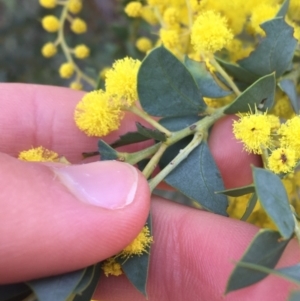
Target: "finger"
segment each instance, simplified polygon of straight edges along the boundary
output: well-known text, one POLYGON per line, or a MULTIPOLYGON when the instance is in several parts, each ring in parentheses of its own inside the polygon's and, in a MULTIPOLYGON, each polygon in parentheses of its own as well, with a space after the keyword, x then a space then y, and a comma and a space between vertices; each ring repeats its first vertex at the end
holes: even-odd
MULTIPOLYGON (((147 286, 149 301, 163 301, 167 300, 178 301, 187 301, 204 300, 215 301, 224 300, 237 301, 268 300, 277 301, 286 300, 289 290, 294 286, 289 283, 274 276, 269 276, 259 283, 224 296, 225 289, 228 278, 234 266, 233 261, 238 261, 258 229, 251 225, 242 222, 201 211, 192 209, 160 199, 155 199, 152 208, 154 239, 150 260, 150 272, 147 286)), ((104 301, 143 301, 147 300, 129 283, 125 276, 115 277, 107 277, 103 276, 100 280, 99 285, 94 299, 104 301)), ((300 256, 297 250, 297 244, 294 240, 287 248, 278 266, 288 266, 299 262, 300 256)))
POLYGON ((129 244, 137 235, 145 223, 149 210, 149 189, 146 180, 135 168, 127 164, 113 161, 97 162, 74 166, 67 166, 59 164, 43 164, 20 161, 2 153, 0 159, 0 196, 1 204, 0 219, 1 223, 0 232, 0 283, 17 282, 79 269, 100 261, 117 253, 129 244))
MULTIPOLYGON (((80 101, 85 92, 58 87, 34 85, 22 84, 0 84, 0 103, 1 107, 0 114, 0 151, 16 157, 20 151, 28 149, 32 147, 43 146, 56 152, 60 155, 65 157, 72 163, 80 162, 82 159, 82 152, 89 152, 97 150, 97 142, 100 138, 94 138, 88 137, 76 127, 73 116, 76 104, 80 101)), ((128 113, 122 122, 119 130, 113 132, 104 139, 109 143, 118 139, 119 135, 135 130, 135 121, 139 121, 143 123, 140 119, 128 113)), ((135 145, 135 150, 139 149, 141 145, 135 145)), ((145 142, 143 146, 150 145, 145 142)))
POLYGON ((209 144, 212 154, 220 171, 224 184, 227 189, 247 185, 252 183, 252 174, 251 165, 258 166, 262 165, 260 156, 252 154, 250 154, 243 150, 243 145, 236 140, 232 132, 232 121, 238 117, 232 115, 223 118, 216 123, 213 127, 210 135, 209 144))

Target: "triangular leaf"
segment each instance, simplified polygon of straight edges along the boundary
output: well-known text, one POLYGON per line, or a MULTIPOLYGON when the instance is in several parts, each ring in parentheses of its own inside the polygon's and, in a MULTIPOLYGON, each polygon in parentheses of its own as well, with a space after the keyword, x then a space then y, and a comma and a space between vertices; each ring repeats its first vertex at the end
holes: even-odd
POLYGON ((295 225, 293 214, 290 207, 287 193, 283 184, 281 180, 278 176, 271 172, 267 170, 260 168, 253 167, 253 176, 255 188, 259 199, 262 206, 268 215, 276 225, 283 238, 287 239, 290 238, 294 231, 295 225))
POLYGON ((129 132, 125 134, 120 136, 119 139, 111 144, 111 147, 115 148, 118 147, 135 143, 142 142, 148 140, 150 140, 150 138, 146 137, 140 133, 138 132, 129 132))
POLYGON ((71 301, 87 301, 91 300, 97 287, 101 273, 100 264, 99 262, 98 264, 96 264, 91 267, 93 271, 92 276, 86 288, 82 291, 76 294, 75 298, 71 301))
MULTIPOLYGON (((166 128, 171 131, 178 131, 190 126, 201 119, 199 116, 191 115, 193 116, 175 117, 169 117, 163 118, 158 122, 161 124, 166 128)), ((159 165, 161 169, 163 168, 172 161, 175 156, 178 155, 179 151, 187 146, 187 144, 191 141, 192 137, 193 136, 191 136, 182 139, 176 143, 168 147, 164 154, 163 155, 159 163, 159 165)))
POLYGON ((188 197, 198 203, 203 207, 208 210, 222 215, 227 216, 226 210, 228 205, 228 201, 226 195, 215 194, 215 191, 222 190, 224 189, 222 178, 206 143, 204 141, 190 153, 188 157, 165 178, 165 181, 170 185, 175 188, 188 197))
POLYGON ((276 18, 266 22, 261 25, 261 28, 266 32, 266 36, 258 46, 250 55, 250 56, 237 62, 242 67, 248 71, 259 76, 263 76, 275 72, 277 78, 281 76, 288 69, 293 57, 295 49, 298 41, 293 37, 293 28, 286 23, 283 18, 276 18))
POLYGON ((249 85, 256 81, 256 80, 260 77, 256 75, 236 64, 235 64, 228 62, 225 61, 220 58, 216 57, 216 59, 218 62, 229 75, 233 77, 236 81, 245 83, 249 85))
POLYGON ((228 196, 236 197, 251 193, 253 193, 255 191, 255 187, 252 185, 248 185, 246 186, 230 189, 219 191, 215 192, 219 194, 220 193, 224 194, 228 196))
POLYGON ((185 65, 188 69, 194 78, 203 97, 216 98, 224 97, 232 93, 232 91, 225 90, 219 86, 216 81, 212 75, 207 69, 205 62, 198 62, 190 59, 186 55, 184 62, 185 65))
POLYGON ((289 98, 292 106, 295 113, 298 113, 299 111, 299 106, 298 102, 297 93, 295 85, 293 81, 288 79, 282 79, 278 84, 280 88, 289 98))
POLYGON ((204 111, 206 107, 199 90, 192 76, 184 65, 170 52, 162 46, 151 51, 145 58, 140 67, 138 74, 138 93, 140 102, 144 110, 151 115, 164 117, 171 116, 180 116, 199 113, 204 111))
POLYGON ((296 265, 288 267, 277 269, 276 268, 276 273, 282 275, 282 277, 288 280, 296 282, 299 286, 300 284, 300 264, 296 264, 296 265))
POLYGON ((276 82, 275 78, 274 73, 263 77, 259 79, 255 82, 249 87, 240 95, 236 99, 236 100, 227 107, 224 112, 226 114, 234 114, 238 113, 249 112, 250 107, 254 113, 256 107, 261 110, 265 110, 273 106, 275 92, 276 82))
POLYGON ((110 160, 114 160, 118 159, 118 155, 117 151, 116 151, 106 143, 102 140, 99 140, 98 145, 98 149, 100 154, 101 160, 101 161, 110 160))
POLYGON ((165 134, 161 132, 156 129, 150 129, 137 122, 136 124, 138 132, 139 133, 144 136, 150 139, 153 139, 157 141, 164 141, 167 139, 166 134, 165 134))
POLYGON ((27 284, 33 291, 37 297, 38 301, 65 301, 73 292, 79 282, 82 278, 85 272, 85 268, 77 271, 68 273, 61 275, 44 278, 31 281, 27 282, 27 284))
POLYGON ((255 193, 253 193, 249 199, 247 205, 246 209, 243 215, 240 219, 240 220, 245 221, 249 218, 255 207, 257 202, 257 194, 255 193))
MULTIPOLYGON (((126 276, 133 285, 139 291, 145 296, 147 296, 146 285, 147 285, 148 273, 150 258, 150 252, 151 246, 147 251, 147 252, 139 256, 135 256, 131 257, 124 261, 124 259, 118 258, 117 259, 122 266, 122 269, 126 276)), ((150 234, 152 233, 151 222, 151 217, 149 213, 149 215, 146 224, 150 230, 150 234)))
MULTIPOLYGON (((266 267, 271 269, 275 267, 289 241, 290 240, 281 240, 281 236, 277 231, 269 230, 260 230, 256 235, 252 241, 250 245, 241 259, 240 262, 251 263, 266 267)), ((250 268, 241 267, 237 265, 234 269, 231 275, 227 284, 226 293, 246 287, 258 282, 266 277, 268 274, 261 272, 249 269, 250 268)))
POLYGON ((276 16, 277 17, 285 17, 285 16, 287 13, 289 8, 290 0, 285 0, 282 4, 276 16))

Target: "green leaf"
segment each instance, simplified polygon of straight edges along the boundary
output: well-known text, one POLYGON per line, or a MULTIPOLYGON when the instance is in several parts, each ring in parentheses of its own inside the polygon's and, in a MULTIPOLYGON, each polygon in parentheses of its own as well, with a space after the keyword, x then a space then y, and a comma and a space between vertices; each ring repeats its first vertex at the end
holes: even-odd
MULTIPOLYGON (((150 252, 151 246, 147 251, 147 252, 139 256, 135 256, 131 257, 124 261, 124 259, 117 258, 117 259, 122 266, 122 269, 124 273, 128 279, 134 286, 137 290, 141 292, 144 296, 147 296, 147 292, 146 289, 148 274, 150 258, 150 252)), ((149 215, 146 224, 150 231, 151 236, 152 234, 151 221, 151 217, 149 213, 149 215)))
POLYGON ((294 231, 295 225, 293 214, 290 207, 286 190, 279 177, 273 173, 267 170, 260 168, 252 167, 255 188, 259 199, 262 206, 268 215, 276 225, 283 238, 287 239, 290 238, 294 231))
POLYGON ((204 111, 206 107, 199 90, 192 76, 184 65, 170 52, 162 46, 151 51, 145 58, 140 67, 138 74, 138 82, 137 86, 140 103, 145 111, 151 115, 164 117, 171 116, 181 116, 200 113, 204 111))
POLYGON ((22 300, 26 298, 31 292, 30 288, 24 283, 18 283, 14 284, 0 285, 0 301, 16 300, 14 299, 17 298, 19 299, 17 300, 22 300))
POLYGON ((85 273, 85 269, 84 269, 73 272, 67 273, 62 275, 49 277, 30 281, 26 283, 33 291, 37 297, 38 301, 65 301, 72 293, 85 273))
POLYGON ((242 67, 248 71, 259 76, 260 77, 275 72, 278 79, 289 67, 292 60, 297 43, 297 40, 293 36, 293 28, 286 23, 283 18, 275 18, 262 24, 261 28, 266 32, 266 36, 258 46, 250 55, 250 56, 237 62, 242 67))
POLYGON ((207 69, 205 62, 199 62, 189 59, 188 56, 185 56, 184 64, 188 69, 194 78, 203 97, 217 98, 224 97, 232 93, 232 91, 225 90, 222 88, 220 86, 216 81, 213 76, 207 69))
POLYGON ((260 77, 256 75, 238 65, 233 63, 227 62, 223 60, 220 58, 216 57, 216 59, 221 66, 222 66, 224 70, 238 82, 242 82, 248 84, 248 85, 251 84, 257 80, 260 77))
POLYGON ((293 291, 289 296, 289 297, 288 301, 299 301, 300 299, 300 291, 293 291))
POLYGON ((222 215, 227 216, 226 210, 228 205, 228 201, 226 195, 216 194, 215 191, 222 190, 224 189, 222 178, 206 143, 202 142, 199 146, 194 149, 186 159, 165 178, 165 181, 170 185, 175 188, 188 197, 201 205, 201 206, 210 211, 222 215))
POLYGON ((253 193, 249 199, 249 201, 248 201, 246 209, 243 215, 240 219, 240 220, 245 221, 249 218, 255 207, 257 202, 257 194, 255 193, 253 193))
POLYGON ((290 0, 285 0, 282 4, 276 16, 277 17, 285 17, 286 13, 287 15, 288 7, 289 9, 290 0))
MULTIPOLYGON (((255 264, 272 269, 276 265, 289 241, 290 240, 282 240, 280 235, 277 231, 269 230, 264 229, 258 232, 247 249, 240 262, 250 263, 255 264)), ((250 269, 249 268, 241 267, 237 265, 234 269, 229 279, 227 284, 226 293, 246 287, 258 282, 266 277, 268 274, 250 269)))
POLYGON ((255 191, 255 187, 252 185, 248 185, 246 186, 230 189, 219 191, 215 192, 219 194, 224 194, 228 196, 236 197, 251 193, 253 193, 255 191))
POLYGON ((138 132, 142 135, 150 139, 153 139, 157 141, 165 141, 167 138, 165 134, 161 132, 156 129, 150 129, 137 122, 136 124, 138 132))
POLYGON ((129 132, 125 134, 120 136, 119 139, 111 144, 111 147, 115 148, 118 147, 135 143, 142 142, 148 140, 150 140, 150 138, 146 137, 140 133, 138 132, 129 132))
POLYGON ((292 106, 295 113, 298 113, 299 111, 299 106, 297 97, 297 93, 295 85, 293 81, 289 79, 282 79, 278 84, 280 88, 289 98, 292 106))
POLYGON ((274 73, 262 77, 255 82, 249 87, 240 95, 236 99, 236 100, 227 107, 224 112, 226 114, 234 114, 238 113, 249 112, 249 107, 254 113, 256 107, 261 110, 265 110, 271 108, 273 104, 275 92, 276 84, 274 73))
POLYGON ((100 154, 101 160, 101 161, 110 160, 114 160, 118 159, 118 154, 116 150, 115 150, 110 146, 102 140, 99 140, 98 145, 98 149, 100 154))
POLYGON ((296 264, 296 265, 288 267, 276 269, 276 274, 278 274, 282 277, 290 281, 296 282, 299 286, 300 284, 300 264, 296 264))
POLYGON ((93 296, 95 291, 98 284, 101 273, 100 263, 98 263, 88 268, 88 269, 92 269, 92 277, 91 277, 89 282, 85 282, 86 278, 82 284, 87 284, 83 291, 79 292, 77 292, 81 286, 82 289, 84 285, 80 286, 76 287, 77 296, 76 294, 75 298, 71 301, 89 301, 91 300, 93 296))
POLYGON ((74 290, 73 293, 76 294, 80 293, 86 289, 90 284, 93 278, 94 274, 94 266, 90 266, 86 268, 84 274, 82 278, 74 290))

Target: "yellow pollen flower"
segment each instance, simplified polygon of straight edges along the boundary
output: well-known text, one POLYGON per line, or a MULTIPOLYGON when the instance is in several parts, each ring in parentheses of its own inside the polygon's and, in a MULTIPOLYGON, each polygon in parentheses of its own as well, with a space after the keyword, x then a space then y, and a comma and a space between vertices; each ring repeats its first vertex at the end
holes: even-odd
POLYGON ((141 17, 148 23, 152 25, 156 25, 158 22, 158 20, 153 10, 150 6, 143 6, 142 9, 141 13, 141 17))
POLYGON ((179 44, 179 36, 177 31, 172 29, 167 29, 161 28, 160 31, 160 36, 161 40, 165 47, 169 48, 167 49, 172 49, 176 48, 179 44))
POLYGON ((70 88, 76 90, 82 90, 82 84, 79 82, 75 81, 70 84, 70 88))
POLYGON ((90 54, 90 50, 86 45, 82 44, 81 44, 77 46, 76 46, 74 50, 75 57, 79 59, 83 59, 87 58, 90 54))
POLYGON ((292 171, 296 164, 296 159, 295 152, 293 149, 285 148, 279 148, 275 150, 274 150, 270 156, 268 161, 268 165, 269 169, 275 173, 287 173, 292 171))
POLYGON ((57 4, 57 0, 39 0, 39 2, 42 7, 50 9, 55 7, 57 4))
POLYGON ((145 37, 143 37, 139 38, 136 42, 136 44, 135 44, 138 50, 144 53, 148 52, 151 48, 152 50, 153 45, 151 40, 150 39, 145 37))
POLYGON ((28 150, 20 152, 18 156, 18 159, 25 161, 45 162, 57 162, 59 159, 58 154, 55 152, 47 149, 41 146, 40 147, 34 148, 32 148, 28 150))
POLYGON ((79 34, 85 33, 87 30, 87 25, 85 21, 80 18, 76 18, 72 21, 71 25, 71 29, 74 33, 79 34))
POLYGON ((119 102, 120 106, 124 105, 126 106, 130 106, 134 104, 138 97, 137 92, 137 75, 141 62, 128 57, 123 58, 125 59, 118 60, 114 63, 111 69, 107 71, 106 76, 105 87, 108 94, 113 97, 115 102, 119 102))
POLYGON ((118 129, 120 125, 120 121, 123 116, 119 106, 114 105, 112 101, 107 93, 101 90, 98 90, 87 93, 83 98, 77 105, 75 109, 74 119, 78 128, 89 136, 95 136, 99 137, 104 136, 108 134, 113 131, 118 129))
POLYGON ((106 78, 106 76, 107 72, 112 68, 110 67, 104 67, 99 73, 99 77, 103 80, 107 79, 106 78))
POLYGON ((60 24, 59 20, 56 16, 52 15, 47 15, 49 16, 45 16, 42 20, 42 25, 45 30, 49 32, 55 32, 59 30, 60 24))
POLYGON ((62 78, 70 78, 74 73, 74 65, 72 63, 68 62, 67 63, 63 63, 60 67, 59 69, 59 73, 62 78))
POLYGON ((50 42, 46 43, 42 48, 41 51, 43 56, 47 58, 49 58, 53 56, 57 53, 57 49, 55 45, 53 44, 55 43, 50 42))
POLYGON ((191 36, 191 42, 196 52, 201 52, 214 53, 219 50, 226 46, 233 38, 232 31, 228 28, 226 19, 216 12, 212 11, 207 11, 200 14, 195 21, 192 27, 191 36))
POLYGON ((237 139, 242 141, 244 145, 244 148, 247 152, 257 154, 262 154, 261 147, 267 148, 271 146, 271 135, 272 123, 270 118, 266 114, 257 114, 257 111, 256 114, 248 113, 245 115, 238 115, 241 119, 234 121, 233 126, 233 132, 236 138, 237 139))
POLYGON ((300 157, 300 116, 298 115, 289 120, 288 119, 286 123, 281 125, 280 129, 278 130, 278 134, 281 135, 281 146, 287 148, 291 148, 295 150, 296 154, 296 158, 299 159, 300 157))
POLYGON ((79 13, 82 9, 82 1, 80 0, 69 0, 68 6, 68 10, 72 13, 75 14, 79 13))
POLYGON ((136 18, 134 17, 140 17, 142 12, 142 4, 140 2, 136 1, 130 1, 126 6, 124 10, 126 14, 130 17, 136 18))
POLYGON ((115 257, 113 257, 104 261, 104 262, 101 267, 104 272, 105 276, 108 277, 109 275, 118 276, 122 274, 123 274, 121 267, 121 266, 117 261, 116 263, 115 257))
POLYGON ((174 7, 169 7, 164 11, 163 18, 164 22, 168 25, 171 26, 177 23, 179 19, 179 10, 174 7))
POLYGON ((134 241, 121 251, 121 257, 126 257, 126 258, 130 257, 134 255, 142 255, 143 253, 147 253, 150 246, 153 242, 153 238, 150 234, 150 230, 149 230, 148 226, 144 226, 142 230, 139 234, 134 240, 132 240, 134 241))

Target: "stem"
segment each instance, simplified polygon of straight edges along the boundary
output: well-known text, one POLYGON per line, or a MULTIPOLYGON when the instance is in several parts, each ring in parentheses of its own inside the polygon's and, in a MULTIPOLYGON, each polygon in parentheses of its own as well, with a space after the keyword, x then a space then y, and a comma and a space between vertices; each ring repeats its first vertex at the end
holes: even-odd
POLYGON ((167 149, 168 145, 164 143, 162 143, 159 148, 157 152, 155 154, 151 159, 144 169, 143 171, 143 175, 148 179, 151 175, 156 167, 159 161, 166 149, 167 149))
POLYGON ((124 157, 124 162, 126 162, 132 165, 133 165, 146 158, 147 158, 152 155, 160 149, 161 143, 158 143, 154 145, 140 151, 132 153, 118 153, 118 157, 124 157))
POLYGON ((131 107, 126 108, 126 110, 131 112, 135 114, 140 117, 146 121, 155 128, 161 132, 165 133, 168 136, 166 137, 170 137, 172 134, 170 131, 161 125, 147 114, 147 113, 135 106, 131 106, 131 107))
POLYGON ((231 88, 238 97, 241 93, 238 88, 230 77, 220 65, 215 59, 216 58, 211 58, 210 61, 211 65, 213 65, 216 69, 226 81, 231 88))
POLYGON ((72 63, 77 74, 93 87, 97 86, 96 85, 96 82, 90 77, 83 73, 78 66, 74 61, 70 53, 69 47, 66 43, 64 36, 64 30, 63 32, 65 20, 67 19, 68 15, 68 7, 66 4, 62 10, 62 13, 60 19, 61 25, 58 32, 58 40, 60 43, 64 54, 66 58, 69 63, 72 63))
POLYGON ((300 281, 295 280, 295 278, 290 277, 286 274, 284 275, 277 271, 266 267, 251 263, 243 262, 236 262, 237 266, 238 266, 261 272, 267 274, 272 274, 277 276, 283 279, 288 280, 298 285, 300 285, 300 281))
POLYGON ((156 186, 173 170, 185 159, 186 159, 191 152, 200 144, 203 138, 203 134, 201 133, 195 133, 195 134, 192 141, 182 150, 179 153, 164 169, 151 180, 149 182, 150 190, 153 191, 156 186))

